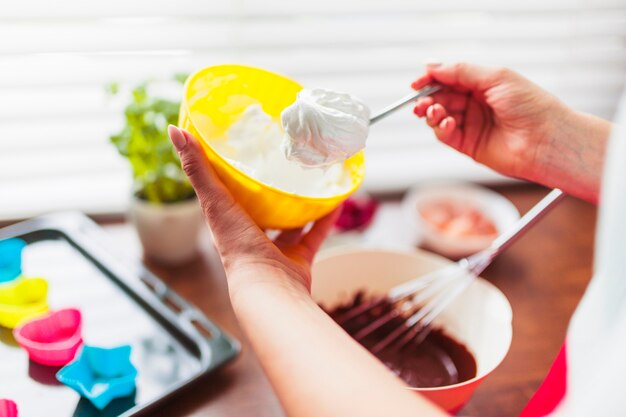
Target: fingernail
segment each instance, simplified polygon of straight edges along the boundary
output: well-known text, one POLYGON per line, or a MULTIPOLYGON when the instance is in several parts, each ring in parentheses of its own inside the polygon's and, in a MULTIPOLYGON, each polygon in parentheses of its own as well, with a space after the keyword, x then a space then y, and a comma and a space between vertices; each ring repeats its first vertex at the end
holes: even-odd
POLYGON ((433 68, 436 67, 441 66, 442 64, 441 60, 436 59, 432 58, 428 58, 423 61, 425 66, 433 68))
POLYGON ((444 122, 442 122, 440 127, 445 130, 447 127, 448 123, 448 119, 447 118, 442 121, 444 122))
POLYGON ((432 105, 427 108, 427 116, 429 119, 433 118, 434 112, 434 105, 432 105))
POLYGON ((182 151, 187 144, 187 139, 183 133, 180 129, 173 125, 168 125, 168 133, 171 140, 173 144, 177 151, 182 151))

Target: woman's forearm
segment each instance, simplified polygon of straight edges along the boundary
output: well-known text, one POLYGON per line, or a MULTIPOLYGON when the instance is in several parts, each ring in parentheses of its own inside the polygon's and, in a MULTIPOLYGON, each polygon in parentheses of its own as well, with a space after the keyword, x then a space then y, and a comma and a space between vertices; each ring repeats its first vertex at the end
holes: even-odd
POLYGON ((292 416, 340 417, 353 416, 380 416, 384 415, 433 417, 445 415, 426 400, 408 391, 396 377, 336 325, 310 298, 310 267, 314 256, 336 220, 338 210, 316 221, 308 231, 289 231, 280 235, 272 242, 235 200, 213 169, 197 140, 188 132, 170 126, 167 130, 180 157, 182 166, 193 185, 214 238, 215 244, 226 271, 231 301, 236 314, 287 413, 292 416))
POLYGON ((536 170, 535 181, 553 188, 559 188, 567 193, 591 202, 597 203, 599 195, 606 148, 612 126, 611 123, 598 117, 566 109, 555 114, 561 114, 559 118, 550 122, 550 127, 546 128, 544 146, 538 149, 534 164, 536 170))
POLYGON ((400 381, 367 351, 354 341, 319 308, 311 298, 301 292, 270 285, 243 285, 236 291, 231 291, 235 312, 284 408, 289 416, 379 416, 384 415, 433 417, 447 415, 422 397, 406 389, 400 381))

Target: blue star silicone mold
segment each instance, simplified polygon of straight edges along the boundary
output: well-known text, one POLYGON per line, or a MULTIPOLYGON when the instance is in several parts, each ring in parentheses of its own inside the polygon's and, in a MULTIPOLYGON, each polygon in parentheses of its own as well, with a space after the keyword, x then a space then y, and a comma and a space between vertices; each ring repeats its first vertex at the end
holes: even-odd
POLYGON ((60 369, 56 376, 59 381, 71 388, 87 399, 98 409, 103 409, 114 399, 131 395, 135 389, 136 383, 137 370, 130 361, 131 346, 127 345, 111 348, 104 348, 84 345, 78 357, 71 363, 60 369))

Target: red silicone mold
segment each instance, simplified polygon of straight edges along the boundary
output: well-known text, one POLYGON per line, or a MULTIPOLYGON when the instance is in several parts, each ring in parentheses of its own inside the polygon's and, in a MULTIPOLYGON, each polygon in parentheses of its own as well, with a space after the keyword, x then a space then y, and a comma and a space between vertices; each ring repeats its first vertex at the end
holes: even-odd
POLYGON ((0 417, 18 417, 17 405, 14 401, 7 399, 0 399, 0 417))
POLYGON ((44 365, 53 366, 62 366, 74 359, 76 352, 82 343, 81 329, 82 319, 80 311, 76 309, 70 308, 55 311, 20 325, 13 332, 16 340, 28 353, 31 360, 44 365))

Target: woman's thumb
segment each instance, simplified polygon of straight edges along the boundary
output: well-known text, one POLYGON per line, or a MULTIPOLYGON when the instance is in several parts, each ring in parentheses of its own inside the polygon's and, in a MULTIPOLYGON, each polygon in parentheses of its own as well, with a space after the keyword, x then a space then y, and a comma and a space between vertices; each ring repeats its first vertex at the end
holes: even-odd
POLYGON ((212 173, 207 168, 207 164, 202 164, 202 160, 203 156, 197 146, 195 139, 187 132, 175 126, 169 125, 168 131, 171 141, 180 157, 181 163, 183 170, 188 177, 197 192, 203 192, 207 186, 207 182, 212 173))
POLYGON ((235 200, 219 178, 197 140, 188 132, 170 124, 168 131, 170 138, 180 157, 182 168, 193 186, 206 218, 211 228, 220 253, 223 257, 227 257, 231 254, 239 254, 247 250, 259 241, 259 238, 266 239, 264 235, 248 215, 235 200), (239 242, 231 236, 240 236, 245 243, 239 242))

